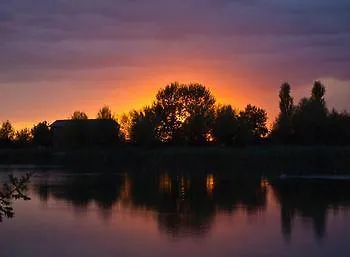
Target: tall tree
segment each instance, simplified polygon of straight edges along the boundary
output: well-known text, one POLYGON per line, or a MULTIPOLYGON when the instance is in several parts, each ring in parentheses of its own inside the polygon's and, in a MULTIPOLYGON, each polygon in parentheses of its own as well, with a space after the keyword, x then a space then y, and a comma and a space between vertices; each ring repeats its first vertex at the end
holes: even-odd
POLYGON ((103 106, 99 111, 97 115, 97 119, 115 119, 114 115, 112 113, 111 108, 110 110, 109 106, 103 106))
POLYGON ((296 143, 307 144, 324 144, 327 140, 328 109, 326 105, 325 96, 326 90, 324 85, 316 80, 311 91, 311 97, 302 99, 297 107, 293 116, 293 123, 294 139, 296 143))
POLYGON ((311 100, 324 104, 325 104, 325 100, 324 99, 326 91, 325 86, 319 81, 315 81, 313 86, 312 91, 311 100))
POLYGON ((292 117, 295 109, 294 104, 293 97, 291 97, 291 86, 287 82, 282 84, 279 94, 279 102, 280 112, 273 127, 271 135, 272 137, 280 142, 287 143, 291 142, 292 134, 292 117))
POLYGON ((292 96, 291 98, 291 85, 286 82, 282 84, 279 95, 280 100, 279 102, 280 112, 281 116, 291 116, 293 112, 294 108, 294 101, 292 96))
POLYGON ((81 111, 76 111, 72 114, 71 119, 74 120, 84 120, 88 119, 88 117, 86 113, 81 111))

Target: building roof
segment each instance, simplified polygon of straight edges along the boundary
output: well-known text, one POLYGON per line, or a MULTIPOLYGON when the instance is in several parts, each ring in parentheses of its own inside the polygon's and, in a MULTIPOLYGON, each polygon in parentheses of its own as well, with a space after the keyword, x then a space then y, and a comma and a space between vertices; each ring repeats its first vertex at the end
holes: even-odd
POLYGON ((64 127, 64 126, 68 124, 66 123, 70 121, 68 120, 57 120, 53 122, 50 126, 51 127, 64 127))
POLYGON ((70 124, 75 123, 83 123, 92 125, 104 123, 104 124, 109 123, 117 124, 116 123, 116 121, 112 119, 85 119, 77 120, 68 119, 64 120, 57 120, 53 122, 50 126, 52 128, 57 128, 64 127, 70 124))

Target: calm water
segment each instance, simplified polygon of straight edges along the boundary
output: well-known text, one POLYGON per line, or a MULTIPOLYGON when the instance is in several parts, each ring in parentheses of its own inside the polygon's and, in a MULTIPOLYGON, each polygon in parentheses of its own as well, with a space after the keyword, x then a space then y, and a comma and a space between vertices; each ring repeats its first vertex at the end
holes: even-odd
POLYGON ((31 201, 19 201, 14 204, 16 217, 0 224, 1 257, 77 256, 148 256, 152 257, 163 256, 291 256, 350 256, 350 187, 325 185, 294 185, 276 188, 265 180, 220 176, 212 174, 198 175, 173 175, 165 173, 150 176, 126 174, 101 175, 95 174, 76 174, 57 170, 36 173, 30 186, 31 201))

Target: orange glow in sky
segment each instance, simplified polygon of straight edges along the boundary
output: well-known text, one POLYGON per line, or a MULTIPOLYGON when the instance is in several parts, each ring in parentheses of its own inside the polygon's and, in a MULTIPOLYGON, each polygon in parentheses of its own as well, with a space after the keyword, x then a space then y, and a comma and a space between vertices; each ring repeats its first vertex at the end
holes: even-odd
POLYGON ((350 21, 345 1, 248 1, 205 1, 201 0, 179 1, 105 1, 54 1, 41 1, 28 5, 28 1, 18 0, 5 3, 4 14, 0 13, 0 43, 1 47, 0 70, 0 120, 10 120, 17 128, 30 127, 35 123, 45 120, 50 121, 67 118, 76 110, 84 111, 93 119, 101 106, 109 105, 117 115, 152 103, 157 90, 174 81, 201 83, 210 88, 219 103, 229 104, 241 110, 249 103, 267 110, 270 125, 278 112, 278 92, 281 84, 286 81, 290 83, 297 103, 302 96, 308 96, 314 80, 320 80, 326 84, 329 107, 350 110, 350 87, 348 45, 350 21), (318 19, 318 14, 326 12, 329 19, 318 19), (314 22, 305 23, 306 19, 314 22))
MULTIPOLYGON (((31 127, 36 123, 45 120, 52 122, 57 119, 66 119, 76 110, 85 111, 90 118, 94 118, 101 107, 105 105, 109 105, 117 117, 134 109, 139 109, 147 105, 151 105, 159 89, 172 82, 189 83, 200 83, 209 88, 219 104, 231 104, 235 109, 242 110, 248 103, 266 109, 269 119, 268 124, 272 124, 278 112, 278 94, 280 83, 275 83, 273 90, 269 88, 264 77, 260 77, 262 83, 256 86, 255 75, 244 70, 238 70, 234 73, 220 69, 220 66, 213 65, 193 64, 189 63, 188 66, 178 68, 179 64, 174 63, 166 67, 149 66, 138 70, 126 70, 123 76, 114 73, 112 69, 92 73, 85 76, 80 75, 76 80, 55 81, 50 84, 51 89, 47 89, 47 82, 40 82, 47 93, 39 99, 34 99, 34 92, 24 91, 20 97, 14 89, 10 97, 17 99, 7 105, 10 111, 6 116, 2 115, 3 120, 9 119, 14 124, 16 129, 31 127)), ((306 84, 302 89, 296 92, 296 98, 307 95, 311 86, 306 84)), ((342 92, 345 87, 339 86, 338 88, 334 87, 333 93, 342 92)), ((336 81, 330 80, 333 85, 340 84, 336 81)), ((333 102, 337 102, 338 96, 334 96, 333 102)), ((29 86, 25 84, 20 84, 24 88, 29 86)), ((332 91, 333 87, 329 87, 328 92, 332 91)))

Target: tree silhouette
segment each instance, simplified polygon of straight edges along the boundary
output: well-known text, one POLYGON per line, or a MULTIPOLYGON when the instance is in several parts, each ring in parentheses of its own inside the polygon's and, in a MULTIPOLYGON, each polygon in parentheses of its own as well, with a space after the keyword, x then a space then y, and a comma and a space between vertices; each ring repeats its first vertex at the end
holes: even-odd
POLYGON ((209 132, 214 111, 215 99, 207 88, 200 84, 180 84, 176 82, 167 86, 157 93, 155 104, 155 110, 160 119, 160 136, 162 141, 176 143, 186 140, 193 143, 201 143, 209 132), (187 132, 187 137, 183 134, 187 132))
POLYGON ((0 128, 0 145, 3 147, 8 147, 12 145, 15 135, 15 131, 11 123, 7 120, 8 121, 3 122, 0 128))
POLYGON ((199 84, 189 84, 183 88, 183 106, 187 117, 183 124, 183 130, 185 134, 186 141, 191 144, 198 145, 204 144, 206 142, 213 124, 215 109, 215 99, 212 95, 210 91, 204 86, 199 84))
POLYGON ((325 143, 327 136, 328 110, 324 98, 326 90, 324 86, 318 81, 316 81, 313 86, 310 98, 302 98, 294 113, 293 120, 294 140, 296 143, 309 144, 318 144, 325 143))
POLYGON ((274 125, 271 133, 272 137, 280 142, 285 143, 290 143, 292 135, 292 120, 295 108, 294 105, 293 97, 291 97, 291 86, 287 83, 283 83, 280 90, 279 97, 280 99, 279 104, 280 112, 274 125))
POLYGON ((294 106, 294 101, 290 94, 291 92, 291 86, 286 82, 282 84, 279 95, 280 100, 279 104, 280 110, 282 116, 290 116, 293 114, 294 106))
POLYGON ((25 128, 26 129, 21 129, 21 130, 16 132, 15 139, 16 144, 19 146, 29 146, 32 141, 33 137, 31 131, 29 129, 25 128))
POLYGON ((47 147, 52 145, 52 134, 49 125, 47 121, 43 121, 34 126, 31 132, 33 137, 33 141, 35 145, 39 146, 43 146, 47 147))
POLYGON ((232 105, 223 105, 225 106, 220 106, 216 109, 215 118, 213 126, 213 136, 216 142, 227 146, 233 145, 235 137, 237 136, 239 123, 238 125, 238 116, 235 111, 231 106, 232 105))
MULTIPOLYGON (((122 142, 124 142, 130 140, 130 136, 131 120, 130 114, 129 115, 124 113, 118 118, 118 122, 120 125, 120 138, 122 142)), ((129 112, 131 113, 133 112, 129 112)))
POLYGON ((183 122, 186 118, 181 97, 182 90, 183 86, 176 82, 168 85, 163 89, 159 91, 156 96, 156 100, 155 104, 158 111, 159 109, 160 127, 160 136, 162 141, 175 141, 176 137, 179 132, 183 122))
POLYGON ((150 146, 156 144, 159 140, 159 126, 160 122, 159 118, 156 113, 154 107, 146 107, 140 111, 132 111, 130 114, 130 129, 129 133, 131 142, 137 145, 146 146, 150 146))
POLYGON ((249 104, 246 106, 245 110, 240 112, 239 119, 239 140, 241 144, 257 143, 261 142, 264 137, 268 134, 267 121, 267 114, 265 110, 249 104))
POLYGON ((325 86, 319 81, 315 81, 313 86, 312 91, 311 100, 312 100, 319 103, 323 105, 325 105, 325 101, 324 98, 326 91, 325 86))
POLYGON ((188 117, 184 123, 183 126, 184 139, 191 145, 201 145, 205 144, 208 140, 208 138, 210 135, 210 130, 212 126, 214 118, 214 113, 211 111, 205 114, 195 114, 188 117))
POLYGON ((328 118, 327 142, 328 144, 337 145, 349 145, 350 143, 350 114, 345 111, 340 113, 333 109, 328 118))
POLYGON ((72 114, 71 119, 74 120, 84 120, 88 119, 88 118, 87 114, 81 111, 76 111, 72 114))
POLYGON ((109 106, 103 106, 99 111, 97 115, 97 119, 115 119, 114 115, 112 113, 111 108, 110 110, 109 106))

